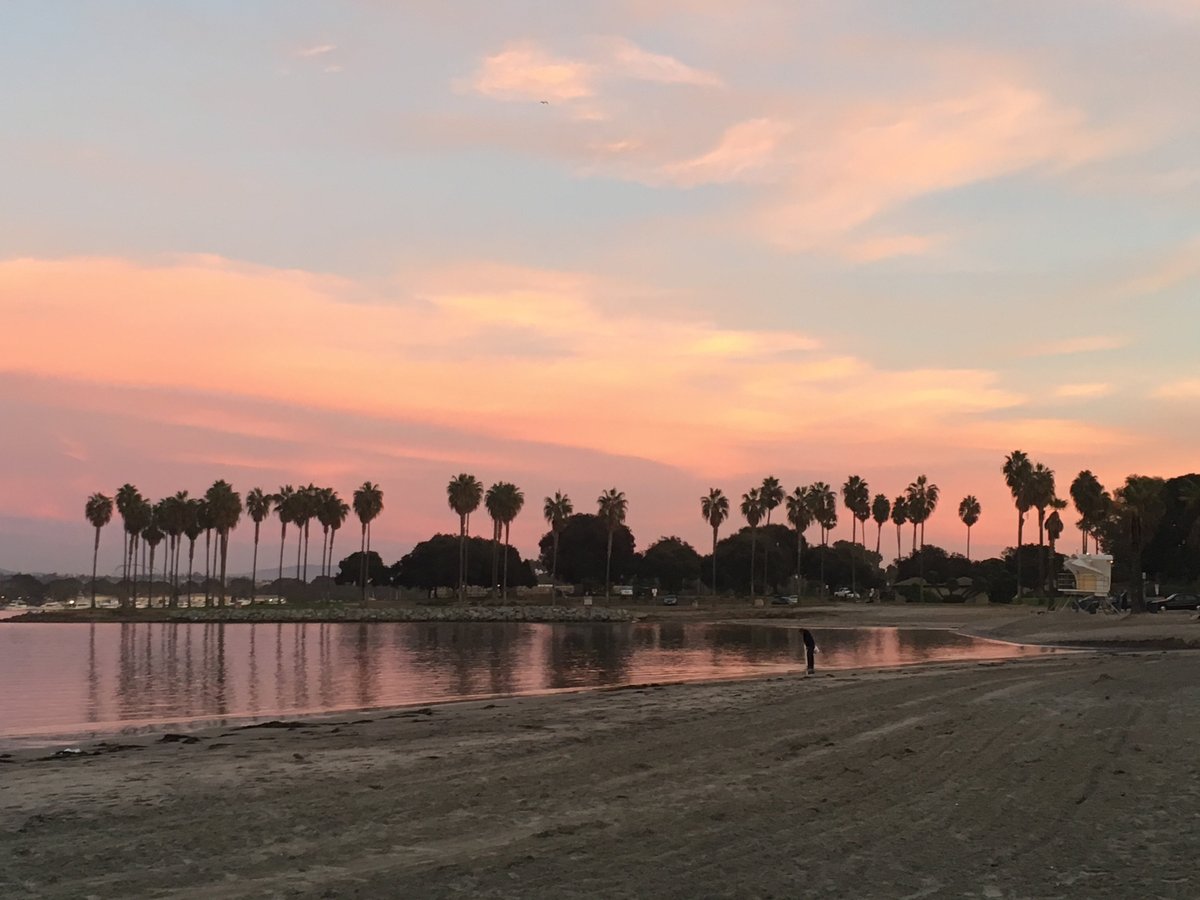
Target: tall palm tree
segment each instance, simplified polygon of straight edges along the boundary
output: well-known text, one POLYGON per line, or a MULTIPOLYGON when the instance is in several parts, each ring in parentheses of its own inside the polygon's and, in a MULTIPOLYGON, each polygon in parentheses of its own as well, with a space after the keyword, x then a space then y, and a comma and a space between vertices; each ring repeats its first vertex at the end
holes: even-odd
POLYGON ((460 603, 465 600, 468 523, 470 514, 479 508, 483 495, 483 485, 474 475, 461 473, 450 481, 447 487, 447 499, 450 507, 460 518, 460 534, 458 558, 458 590, 460 603))
POLYGON ((710 488, 708 494, 700 498, 702 516, 712 530, 712 587, 714 598, 717 593, 717 549, 719 528, 729 516, 729 500, 720 489, 710 488))
POLYGON ((353 508, 361 524, 362 530, 362 542, 360 574, 363 605, 366 603, 366 588, 368 572, 367 557, 370 551, 371 522, 383 511, 383 492, 377 484, 366 481, 353 493, 353 508))
POLYGON ((1118 504, 1122 519, 1128 531, 1132 553, 1131 576, 1133 583, 1132 612, 1145 612, 1145 580, 1142 568, 1142 555, 1145 545, 1150 541, 1165 511, 1165 482, 1163 478, 1134 475, 1130 475, 1122 486, 1116 490, 1115 500, 1118 504))
POLYGON ((204 500, 193 498, 185 500, 183 533, 187 538, 189 542, 188 571, 188 607, 191 608, 192 602, 192 590, 194 570, 194 554, 196 541, 204 529, 201 520, 201 511, 204 505, 204 500))
POLYGON ((492 522, 492 567, 491 582, 488 593, 490 597, 494 597, 499 583, 499 544, 502 531, 502 521, 504 510, 504 482, 496 482, 486 490, 484 501, 484 505, 492 522))
POLYGON ((1029 501, 1037 513, 1038 529, 1038 585, 1039 597, 1043 594, 1046 584, 1045 534, 1045 523, 1047 511, 1056 500, 1056 492, 1054 472, 1040 462, 1034 466, 1029 479, 1029 501))
POLYGON ((260 487, 254 487, 248 493, 246 499, 246 511, 254 523, 254 544, 252 560, 251 599, 254 599, 256 588, 257 557, 260 535, 260 528, 263 521, 268 518, 272 510, 273 495, 264 492, 260 487))
POLYGON ((901 530, 908 520, 907 498, 903 494, 896 497, 892 502, 891 513, 890 517, 892 522, 896 526, 897 548, 897 563, 902 556, 901 539, 901 530))
POLYGON ((1057 596, 1057 565, 1056 544, 1064 529, 1064 525, 1059 511, 1066 508, 1066 501, 1055 498, 1052 504, 1053 508, 1046 521, 1045 526, 1051 562, 1051 568, 1049 580, 1049 590, 1052 598, 1057 596))
POLYGON ((279 557, 279 565, 278 578, 282 580, 284 553, 287 527, 293 516, 295 503, 294 498, 296 490, 289 484, 281 487, 278 492, 272 495, 272 501, 274 505, 274 510, 278 517, 281 524, 281 541, 279 557))
POLYGON ((978 521, 981 514, 981 504, 974 495, 968 495, 961 500, 958 509, 958 515, 966 527, 967 531, 966 554, 968 561, 971 555, 970 544, 971 529, 978 521))
POLYGON ((218 606, 226 606, 226 579, 229 532, 238 524, 242 511, 241 497, 230 484, 222 480, 218 480, 207 491, 205 497, 213 526, 216 531, 220 563, 218 606))
MULTIPOLYGON (((859 476, 853 475, 847 479, 842 488, 843 501, 852 518, 852 548, 855 544, 856 524, 864 524, 863 541, 865 545, 865 522, 870 514, 870 498, 869 487, 866 481, 859 476)), ((857 589, 856 579, 857 571, 856 561, 852 549, 851 563, 851 590, 856 593, 857 589)))
POLYGON ((757 528, 763 516, 764 510, 762 503, 760 488, 754 487, 743 495, 739 510, 747 521, 751 529, 750 599, 755 598, 755 565, 757 528))
POLYGON ((293 510, 292 521, 298 528, 297 563, 297 575, 302 582, 307 582, 307 561, 309 542, 310 522, 315 517, 320 501, 320 488, 311 483, 298 489, 293 498, 293 510))
MULTIPOLYGON (((766 525, 770 525, 771 514, 772 510, 781 504, 786 493, 777 477, 769 476, 764 478, 759 494, 766 521, 766 525)), ((768 543, 770 532, 766 532, 764 539, 763 592, 767 590, 768 576, 769 548, 768 543)))
POLYGON ((921 545, 923 549, 924 524, 932 514, 936 507, 940 494, 938 486, 929 482, 927 476, 922 474, 907 487, 905 497, 908 520, 913 524, 913 553, 917 548, 917 533, 919 527, 921 535, 921 545))
POLYGON ((824 599, 826 587, 825 576, 825 561, 827 554, 828 534, 837 524, 837 498, 832 486, 819 480, 808 487, 807 494, 813 519, 819 526, 821 537, 822 550, 820 554, 820 597, 824 599))
POLYGON ((335 534, 342 526, 350 514, 350 506, 332 489, 325 489, 321 495, 321 503, 316 515, 323 529, 323 543, 322 550, 323 562, 322 575, 329 577, 332 573, 333 550, 335 534), (326 551, 326 538, 329 546, 326 551))
POLYGON ((1023 528, 1025 517, 1031 505, 1029 498, 1029 483, 1032 475, 1033 467, 1028 455, 1024 451, 1014 450, 1006 458, 1001 470, 1014 501, 1018 515, 1016 557, 1017 579, 1017 596, 1021 597, 1022 587, 1022 558, 1021 549, 1023 542, 1023 528))
POLYGON ((114 507, 113 499, 101 493, 93 493, 85 503, 85 516, 95 530, 91 587, 91 608, 96 608, 96 578, 98 551, 101 529, 111 521, 114 507))
POLYGON ((610 599, 611 579, 611 562, 613 538, 616 530, 625 521, 628 508, 628 502, 623 492, 619 491, 614 487, 603 492, 597 499, 599 516, 606 526, 607 532, 606 567, 606 581, 605 592, 606 602, 610 599))
POLYGON ((553 496, 544 498, 543 513, 545 520, 551 529, 553 542, 552 559, 552 582, 557 584, 557 560, 561 531, 566 521, 573 513, 573 504, 568 495, 557 490, 553 496))
POLYGON ((167 556, 170 562, 171 572, 169 577, 170 591, 169 605, 173 607, 177 606, 178 596, 178 573, 179 551, 186 518, 187 491, 180 491, 160 502, 159 525, 166 534, 168 539, 167 556))
POLYGON ((211 606, 212 600, 211 582, 214 569, 211 544, 212 532, 215 525, 211 506, 206 495, 202 500, 196 511, 197 521, 199 526, 205 537, 205 579, 204 583, 205 597, 205 607, 211 606))
POLYGON ((1070 484, 1069 492, 1080 517, 1077 523, 1082 539, 1082 551, 1085 555, 1088 551, 1088 534, 1094 535, 1105 514, 1105 508, 1111 503, 1111 499, 1096 476, 1089 470, 1082 470, 1070 484))
MULTIPOLYGON (((134 550, 133 537, 139 529, 131 526, 130 517, 142 501, 142 497, 138 489, 131 484, 125 483, 116 493, 115 503, 118 514, 122 517, 123 553, 123 580, 129 588, 133 586, 130 577, 134 550)), ((126 605, 124 599, 121 605, 126 605)))
POLYGON ((502 577, 502 601, 507 599, 507 571, 510 546, 510 527, 512 522, 523 508, 524 500, 524 493, 514 484, 504 481, 502 488, 500 511, 500 523, 503 529, 504 547, 504 555, 502 577))
POLYGON ((796 557, 797 589, 798 595, 803 593, 802 557, 804 540, 803 535, 807 528, 811 526, 813 518, 807 494, 805 488, 797 487, 785 498, 787 519, 796 531, 796 545, 797 553, 796 557))
POLYGON ((877 526, 877 535, 876 554, 880 556, 881 537, 882 527, 888 523, 891 512, 891 503, 886 495, 882 494, 876 494, 873 499, 871 505, 871 515, 877 526))
POLYGON ((157 520, 160 507, 154 507, 151 511, 148 522, 141 532, 141 537, 146 543, 149 548, 149 556, 147 594, 147 608, 153 607, 153 593, 154 561, 157 547, 163 540, 165 536, 164 532, 159 528, 157 520))
POLYGON ((140 570, 145 568, 145 561, 144 557, 140 566, 138 562, 138 549, 144 549, 142 545, 144 532, 151 523, 154 510, 148 500, 140 497, 137 505, 133 507, 125 524, 130 531, 130 540, 133 562, 131 608, 136 607, 137 595, 137 588, 140 570))

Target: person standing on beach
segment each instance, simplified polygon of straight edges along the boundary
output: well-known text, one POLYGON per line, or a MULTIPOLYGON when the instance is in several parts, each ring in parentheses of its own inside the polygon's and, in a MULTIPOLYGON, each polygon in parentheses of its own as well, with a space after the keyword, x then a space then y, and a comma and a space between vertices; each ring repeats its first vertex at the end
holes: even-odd
POLYGON ((815 640, 809 629, 801 628, 801 636, 805 649, 805 653, 807 670, 807 674, 814 674, 814 656, 816 648, 815 640))

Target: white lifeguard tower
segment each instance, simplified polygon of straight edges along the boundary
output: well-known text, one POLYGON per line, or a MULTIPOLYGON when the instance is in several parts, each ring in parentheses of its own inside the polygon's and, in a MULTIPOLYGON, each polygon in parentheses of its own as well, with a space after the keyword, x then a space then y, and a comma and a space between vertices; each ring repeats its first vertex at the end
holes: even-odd
POLYGON ((1113 557, 1107 554, 1073 554, 1065 559, 1066 571, 1058 574, 1056 586, 1059 592, 1076 598, 1076 603, 1087 598, 1097 598, 1098 608, 1107 611, 1117 612, 1109 597, 1113 557))

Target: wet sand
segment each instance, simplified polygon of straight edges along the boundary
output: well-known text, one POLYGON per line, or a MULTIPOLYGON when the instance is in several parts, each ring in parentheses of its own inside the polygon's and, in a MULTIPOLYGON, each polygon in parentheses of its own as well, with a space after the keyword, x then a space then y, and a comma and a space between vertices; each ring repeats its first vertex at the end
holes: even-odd
MULTIPOLYGON (((147 736, 57 759, 47 750, 19 752, 0 763, 0 897, 799 897, 1200 897, 1195 824, 1200 818, 1200 651, 1083 654, 1021 661, 621 689, 341 716, 325 721, 198 732, 193 743, 147 736)), ((1200 623, 1151 617, 1096 626, 1093 616, 997 616, 990 610, 926 608, 924 617, 887 608, 839 616, 841 624, 934 624, 955 614, 977 632, 1024 630, 1027 637, 1101 631, 1105 640, 1149 639, 1145 628, 1191 637, 1200 623)))

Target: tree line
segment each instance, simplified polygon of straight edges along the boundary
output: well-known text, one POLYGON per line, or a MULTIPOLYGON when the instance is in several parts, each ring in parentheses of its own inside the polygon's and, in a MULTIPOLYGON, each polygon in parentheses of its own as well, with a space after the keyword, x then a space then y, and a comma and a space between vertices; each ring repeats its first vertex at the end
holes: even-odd
MULTIPOLYGON (((383 490, 365 481, 347 505, 332 488, 285 485, 272 494, 255 487, 243 499, 226 481, 218 480, 200 497, 189 497, 186 490, 151 503, 131 484, 122 485, 113 499, 97 492, 87 499, 84 513, 95 530, 92 604, 101 529, 111 520, 115 508, 123 523, 123 580, 134 586, 129 602, 136 602, 139 549, 142 569, 153 573, 157 547, 166 540, 163 564, 171 589, 169 603, 178 601, 181 545, 188 540, 188 572, 193 571, 196 543, 203 535, 206 582, 211 571, 218 585, 215 601, 224 605, 228 541, 244 510, 254 523, 252 581, 256 580, 260 527, 273 513, 280 523, 279 575, 281 579, 289 525, 295 530, 297 576, 307 582, 310 526, 314 519, 322 528, 320 575, 331 575, 335 536, 353 511, 362 527, 356 580, 366 590, 372 523, 383 510, 383 490)), ((941 490, 922 473, 897 494, 873 493, 862 476, 850 475, 838 491, 822 480, 786 491, 777 477, 768 476, 741 495, 737 507, 748 529, 748 589, 752 597, 769 586, 779 537, 759 543, 760 529, 773 529, 772 514, 782 506, 794 540, 794 559, 786 567, 800 576, 804 571, 805 533, 816 525, 820 547, 828 547, 830 534, 838 525, 838 498, 851 519, 851 541, 862 561, 882 562, 882 531, 889 525, 895 528, 897 560, 903 557, 903 529, 911 524, 911 557, 921 559, 926 523, 940 506, 941 490), (867 528, 871 521, 877 526, 873 552, 867 547, 867 528)), ((1082 470, 1071 483, 1068 493, 1078 513, 1083 553, 1090 547, 1127 557, 1130 571, 1141 573, 1145 548, 1151 544, 1171 498, 1165 479, 1135 475, 1110 494, 1090 470, 1082 470)), ((491 522, 489 586, 507 597, 511 548, 509 536, 512 523, 525 508, 525 493, 512 482, 498 481, 486 489, 476 476, 462 472, 446 484, 447 504, 459 520, 455 582, 460 600, 465 598, 472 547, 471 518, 482 506, 491 522)), ((1024 585, 1026 517, 1034 511, 1038 532, 1035 593, 1053 592, 1055 547, 1065 527, 1060 513, 1069 503, 1058 495, 1054 472, 1019 449, 1007 455, 1000 469, 1017 509, 1016 563, 1018 592, 1024 585)), ((596 513, 587 526, 602 529, 605 598, 611 597, 615 541, 619 552, 629 505, 625 494, 614 487, 596 497, 596 513)), ((570 496, 559 490, 543 499, 542 515, 549 527, 540 556, 553 581, 558 581, 563 534, 570 522, 584 528, 570 496)), ((713 533, 707 580, 715 591, 719 589, 720 532, 734 506, 722 489, 712 488, 700 498, 700 514, 713 533)), ((966 559, 970 559, 971 530, 983 513, 977 497, 967 494, 958 504, 957 514, 966 529, 966 559)), ((1186 476, 1178 500, 1188 509, 1200 509, 1200 477, 1186 476)), ((1134 579, 1134 609, 1145 608, 1140 576, 1134 579)), ((853 587, 861 567, 851 564, 849 572, 853 587)), ((817 570, 821 586, 826 584, 824 569, 817 570)))

